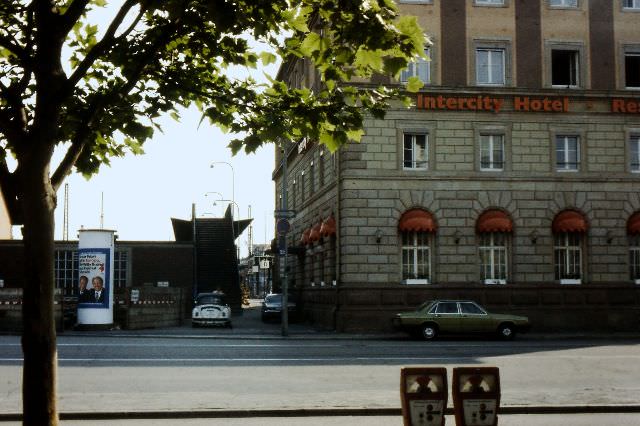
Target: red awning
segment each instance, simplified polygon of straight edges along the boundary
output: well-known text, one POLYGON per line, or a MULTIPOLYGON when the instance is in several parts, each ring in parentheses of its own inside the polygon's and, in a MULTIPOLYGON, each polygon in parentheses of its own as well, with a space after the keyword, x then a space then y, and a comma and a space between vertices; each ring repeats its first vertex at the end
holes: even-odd
POLYGON ((504 211, 494 209, 492 210, 488 210, 481 214, 476 223, 476 231, 479 233, 508 232, 512 232, 513 228, 513 224, 511 219, 504 211))
POLYGON ((588 227, 586 219, 580 212, 572 210, 565 210, 556 215, 552 225, 553 232, 557 233, 570 232, 577 232, 582 233, 587 231, 588 227))
POLYGON ((328 237, 336 234, 336 222, 334 216, 332 215, 322 223, 320 230, 320 234, 324 237, 328 237))
POLYGON ((435 221, 431 213, 421 209, 412 209, 404 212, 399 221, 398 228, 400 232, 435 232, 437 228, 435 221))
POLYGON ((310 235, 311 229, 308 229, 304 231, 300 239, 300 242, 304 245, 306 245, 310 243, 310 235))
POLYGON ((636 235, 640 234, 640 212, 636 212, 630 217, 627 223, 627 231, 629 235, 636 235))
POLYGON ((320 233, 321 225, 323 223, 319 223, 317 224, 311 228, 310 232, 309 237, 310 242, 314 242, 318 241, 321 237, 320 233))

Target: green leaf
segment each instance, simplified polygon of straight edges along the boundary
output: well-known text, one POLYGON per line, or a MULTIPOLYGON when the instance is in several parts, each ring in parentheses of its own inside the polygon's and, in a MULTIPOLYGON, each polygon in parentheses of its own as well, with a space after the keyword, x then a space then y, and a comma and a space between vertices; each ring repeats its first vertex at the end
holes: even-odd
POLYGON ((423 82, 418 78, 420 77, 413 76, 408 79, 406 87, 408 91, 413 93, 418 92, 423 86, 424 88, 424 82, 423 82))
POLYGON ((356 53, 355 65, 360 67, 369 68, 376 70, 381 70, 383 62, 382 52, 379 50, 373 51, 360 48, 356 53))
POLYGON ((355 129, 357 130, 348 130, 346 133, 348 139, 356 142, 360 142, 362 137, 364 134, 364 130, 360 129, 355 129))
POLYGON ((320 35, 314 32, 307 34, 300 47, 300 50, 303 55, 311 57, 313 53, 317 52, 321 49, 322 41, 320 35))
POLYGON ((259 56, 264 66, 267 66, 277 61, 277 57, 273 54, 268 52, 260 52, 259 56))

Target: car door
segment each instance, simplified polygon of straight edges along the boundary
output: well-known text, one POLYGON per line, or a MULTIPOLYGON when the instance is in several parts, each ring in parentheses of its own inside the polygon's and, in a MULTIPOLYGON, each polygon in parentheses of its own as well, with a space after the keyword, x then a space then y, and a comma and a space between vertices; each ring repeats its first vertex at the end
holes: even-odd
POLYGON ((459 328, 460 316, 457 302, 453 302, 443 301, 444 302, 439 302, 434 312, 437 323, 441 332, 448 333, 454 333, 459 332, 459 328))
POLYGON ((461 315, 460 322, 460 331, 466 333, 488 332, 492 331, 493 325, 491 320, 486 312, 476 304, 472 302, 459 302, 461 315))

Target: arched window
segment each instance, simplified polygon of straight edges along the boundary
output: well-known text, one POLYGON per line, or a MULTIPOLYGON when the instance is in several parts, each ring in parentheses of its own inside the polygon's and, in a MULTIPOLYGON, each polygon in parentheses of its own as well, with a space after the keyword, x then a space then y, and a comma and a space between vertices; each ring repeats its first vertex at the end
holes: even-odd
POLYGON ((479 237, 479 252, 481 271, 481 281, 486 284, 506 284, 508 277, 508 244, 513 227, 510 217, 504 211, 493 209, 484 212, 478 219, 475 227, 479 237))
POLYGON ((554 259, 555 279, 562 284, 581 284, 583 280, 583 254, 584 235, 588 229, 588 225, 586 220, 582 213, 572 210, 566 210, 559 213, 554 219, 552 226, 554 237, 554 259))
POLYGON ((401 235, 402 245, 402 277, 403 283, 410 284, 427 284, 431 282, 432 271, 431 264, 431 247, 433 234, 437 228, 433 217, 429 212, 419 209, 413 209, 405 212, 401 217, 398 225, 398 229, 401 235))
POLYGON ((628 219, 627 226, 627 233, 629 241, 629 257, 630 279, 636 284, 640 284, 640 212, 636 212, 628 219))

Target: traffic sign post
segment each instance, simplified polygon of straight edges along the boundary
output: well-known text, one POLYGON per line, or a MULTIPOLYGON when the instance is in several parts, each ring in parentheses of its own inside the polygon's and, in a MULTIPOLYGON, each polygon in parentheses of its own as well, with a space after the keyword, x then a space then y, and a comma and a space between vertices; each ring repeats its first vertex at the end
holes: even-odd
POLYGON ((274 210, 274 217, 277 219, 291 219, 295 218, 296 214, 296 210, 291 210, 282 209, 278 210, 274 210))

